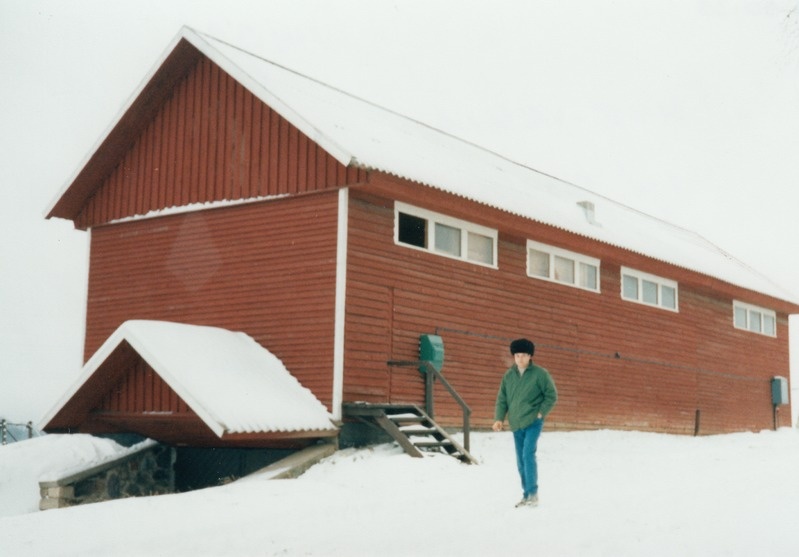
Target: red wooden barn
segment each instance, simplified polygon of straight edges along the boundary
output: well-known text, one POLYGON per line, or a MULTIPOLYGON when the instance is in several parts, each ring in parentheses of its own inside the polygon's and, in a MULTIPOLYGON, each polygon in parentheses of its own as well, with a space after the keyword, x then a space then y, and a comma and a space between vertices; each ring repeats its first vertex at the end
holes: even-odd
MULTIPOLYGON (((194 386, 190 368, 181 377, 152 355, 155 339, 171 357, 172 335, 131 334, 140 324, 180 324, 192 331, 240 332, 283 364, 297 385, 251 387, 225 348, 212 357, 219 395, 250 401, 255 393, 277 389, 278 399, 262 399, 274 411, 278 400, 305 387, 324 406, 336 426, 347 423, 349 403, 425 405, 425 377, 417 368, 422 337, 444 353, 442 374, 470 408, 473 427, 489 426, 500 375, 511 362, 508 341, 523 335, 537 342, 536 361, 551 371, 561 397, 547 424, 551 428, 623 428, 684 433, 753 430, 789 424, 790 408, 772 394, 775 376, 788 377, 788 315, 799 312, 799 301, 701 237, 513 161, 198 32, 184 28, 54 203, 47 216, 68 219, 91 236, 84 374, 46 418, 47 431, 131 431, 176 444, 223 446, 269 446, 294 440, 335 435, 326 426, 294 418, 272 422, 255 412, 250 429, 229 426, 241 419, 233 405, 228 421, 214 416, 214 389, 194 386), (211 402, 199 404, 198 388, 211 402)), ((438 379, 433 386, 436 419, 447 428, 461 426, 461 409, 438 379)), ((190 346, 207 349, 201 335, 190 346)))

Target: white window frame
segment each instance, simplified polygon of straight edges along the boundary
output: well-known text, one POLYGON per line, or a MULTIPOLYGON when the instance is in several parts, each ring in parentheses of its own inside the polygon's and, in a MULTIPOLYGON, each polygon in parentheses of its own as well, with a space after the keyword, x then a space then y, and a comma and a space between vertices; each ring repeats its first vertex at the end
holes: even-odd
POLYGON ((750 304, 736 300, 733 300, 733 324, 736 329, 758 334, 774 338, 777 338, 777 316, 775 311, 763 307, 750 304), (740 326, 736 317, 737 310, 741 310, 746 312, 746 322, 744 326, 740 326), (773 333, 767 332, 765 324, 765 318, 769 318, 773 324, 773 333), (753 319, 753 314, 760 314, 761 317, 759 326, 755 327, 755 323, 753 319))
POLYGON ((527 276, 537 279, 564 285, 575 288, 597 293, 601 293, 601 260, 588 256, 528 239, 526 255, 527 259, 526 270, 527 276), (548 276, 544 276, 537 274, 531 273, 531 262, 530 253, 531 249, 549 255, 549 263, 548 276), (563 280, 556 277, 556 267, 555 263, 556 257, 571 260, 574 264, 574 282, 563 280), (580 264, 596 268, 596 287, 592 288, 579 283, 580 271, 580 264))
POLYGON ((463 261, 482 266, 497 269, 498 230, 490 228, 404 203, 396 200, 394 210, 394 238, 395 244, 405 247, 431 253, 452 259, 463 261), (426 220, 426 246, 422 247, 399 241, 399 213, 402 213, 426 220), (436 224, 460 230, 460 255, 453 254, 436 248, 436 224), (470 234, 481 236, 491 240, 492 259, 491 263, 469 257, 469 238, 470 234))
POLYGON ((630 268, 622 266, 620 274, 620 295, 623 300, 641 304, 646 306, 659 308, 668 311, 679 312, 679 289, 676 281, 630 268), (625 275, 637 279, 638 285, 636 298, 629 297, 625 295, 624 280, 625 275), (657 285, 657 303, 645 301, 643 285, 644 281, 657 285), (674 289, 674 308, 663 305, 663 287, 674 289))

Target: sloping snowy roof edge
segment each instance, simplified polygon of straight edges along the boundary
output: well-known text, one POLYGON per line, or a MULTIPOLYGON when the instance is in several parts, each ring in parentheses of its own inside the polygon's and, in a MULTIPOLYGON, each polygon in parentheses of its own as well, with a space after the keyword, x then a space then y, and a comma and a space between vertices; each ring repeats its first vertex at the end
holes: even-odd
POLYGON ((162 321, 131 320, 121 324, 85 365, 78 379, 41 422, 43 428, 64 408, 86 382, 121 343, 127 342, 201 419, 218 437, 233 433, 293 432, 308 431, 332 431, 337 429, 323 404, 289 372, 280 360, 248 335, 219 328, 162 321))
MULTIPOLYGON (((793 304, 799 304, 799 296, 743 263, 698 234, 648 215, 579 186, 540 171, 471 142, 274 62, 264 57, 188 27, 183 27, 97 146, 98 150, 113 142, 113 129, 125 120, 125 115, 155 80, 161 66, 172 60, 171 54, 189 45, 211 60, 343 164, 377 170, 567 231, 686 269, 793 304), (595 206, 597 221, 586 219, 583 206, 586 202, 595 206)), ((64 216, 55 206, 72 203, 70 188, 78 182, 85 187, 84 175, 94 156, 93 151, 50 209, 50 216, 64 216)))
POLYGON ((481 146, 305 75, 219 39, 188 29, 195 37, 200 37, 210 56, 232 74, 246 74, 254 93, 268 103, 270 99, 280 99, 281 106, 271 106, 304 132, 311 128, 314 137, 324 148, 336 147, 332 152, 343 164, 348 155, 350 164, 380 171, 590 238, 796 304, 798 297, 696 233, 656 218, 595 193, 583 187, 537 170, 481 146), (587 220, 583 206, 586 201, 594 206, 601 222, 587 220))

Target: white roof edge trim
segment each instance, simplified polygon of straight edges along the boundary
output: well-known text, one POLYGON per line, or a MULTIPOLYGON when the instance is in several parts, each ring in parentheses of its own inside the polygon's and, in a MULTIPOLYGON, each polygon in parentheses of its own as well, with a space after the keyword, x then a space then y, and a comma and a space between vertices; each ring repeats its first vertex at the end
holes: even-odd
POLYGON ((101 363, 125 340, 123 333, 119 327, 101 346, 84 365, 81 372, 52 408, 40 421, 38 425, 39 429, 43 429, 55 416, 74 396, 87 380, 94 374, 101 363))
POLYGON ((141 341, 135 336, 126 321, 116 329, 86 363, 78 377, 55 405, 40 422, 39 427, 42 428, 53 419, 58 412, 70 401, 91 376, 95 374, 100 366, 123 342, 127 342, 158 374, 178 395, 185 403, 191 407, 217 436, 221 437, 225 430, 216 420, 207 414, 203 409, 191 404, 192 398, 168 373, 141 341))
POLYGON ((592 234, 551 221, 512 211, 509 212, 531 220, 544 223, 577 235, 586 237, 717 279, 729 284, 792 303, 799 303, 799 298, 783 286, 724 251, 701 235, 630 207, 583 187, 518 162, 482 146, 386 108, 288 68, 222 40, 184 26, 175 37, 120 111, 116 118, 49 206, 48 213, 52 211, 58 202, 118 123, 180 41, 184 39, 228 73, 261 100, 266 103, 323 148, 340 163, 378 171, 443 191, 450 192, 475 202, 507 211, 509 208, 501 203, 496 204, 474 192, 461 191, 451 184, 441 185, 415 173, 408 174, 408 168, 386 165, 368 152, 361 153, 357 148, 350 150, 341 146, 346 144, 343 138, 334 137, 312 124, 295 109, 270 89, 269 85, 260 82, 235 61, 238 52, 242 55, 241 63, 249 58, 313 81, 331 90, 395 115, 447 138, 493 156, 502 162, 582 191, 594 198, 603 200, 683 232, 689 232, 741 269, 745 268, 756 280, 742 279, 738 273, 717 273, 692 261, 684 261, 679 257, 656 255, 619 240, 592 234))
POLYGON ((350 165, 354 160, 354 156, 322 132, 293 109, 289 104, 273 93, 262 83, 250 75, 216 48, 209 40, 210 39, 266 63, 291 71, 287 68, 219 39, 201 33, 189 27, 183 27, 182 36, 191 43, 210 59, 244 86, 249 91, 282 116, 320 146, 344 166, 350 165))
POLYGON ((52 200, 42 215, 45 217, 52 212, 58 202, 101 146, 120 122, 125 114, 131 107, 177 45, 184 37, 185 31, 189 28, 183 27, 172 40, 137 86, 127 99, 105 130, 98 138, 52 200))
POLYGON ((291 194, 276 194, 278 195, 256 196, 239 199, 230 199, 215 201, 211 201, 190 203, 183 205, 176 205, 162 209, 151 210, 146 213, 133 215, 110 220, 102 226, 139 221, 180 214, 184 214, 217 209, 253 204, 266 201, 271 201, 290 197, 291 194))
MULTIPOLYGON (((286 103, 269 91, 220 52, 206 40, 205 36, 188 26, 183 26, 174 37, 139 83, 137 87, 128 97, 104 131, 97 139, 49 203, 42 213, 45 218, 52 212, 59 201, 91 159, 110 135, 158 71, 180 41, 185 39, 227 72, 261 100, 275 110, 314 141, 318 142, 321 146, 343 165, 347 166, 356 161, 355 157, 333 141, 304 119, 286 103)), ((255 56, 232 45, 228 45, 252 56, 255 56)), ((223 41, 219 40, 220 43, 227 44, 223 41)))
MULTIPOLYGON (((151 366, 156 373, 198 416, 209 429, 221 439, 225 433, 233 433, 263 431, 306 431, 328 429, 333 430, 337 428, 331 422, 328 427, 289 427, 281 426, 265 429, 259 427, 249 428, 235 425, 231 428, 205 407, 202 402, 188 392, 187 388, 169 371, 169 366, 163 364, 152 351, 147 347, 147 343, 135 333, 139 323, 147 324, 148 320, 128 320, 119 326, 83 366, 82 371, 60 398, 39 422, 37 426, 42 429, 69 403, 82 387, 98 370, 107 359, 123 342, 127 342, 136 353, 151 366)), ((244 336, 255 345, 256 343, 245 333, 223 330, 227 332, 244 336)), ((302 389, 312 394, 307 388, 296 382, 302 389)), ((184 325, 179 323, 169 323, 175 325, 184 325)), ((322 409, 324 406, 316 399, 322 409)))

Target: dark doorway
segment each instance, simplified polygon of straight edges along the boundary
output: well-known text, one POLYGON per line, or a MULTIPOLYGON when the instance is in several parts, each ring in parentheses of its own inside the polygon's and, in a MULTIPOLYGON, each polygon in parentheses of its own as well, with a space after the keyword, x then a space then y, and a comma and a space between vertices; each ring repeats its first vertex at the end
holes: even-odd
POLYGON ((188 491, 225 484, 252 473, 292 454, 294 450, 284 449, 210 448, 176 447, 175 474, 175 489, 179 492, 188 491))

